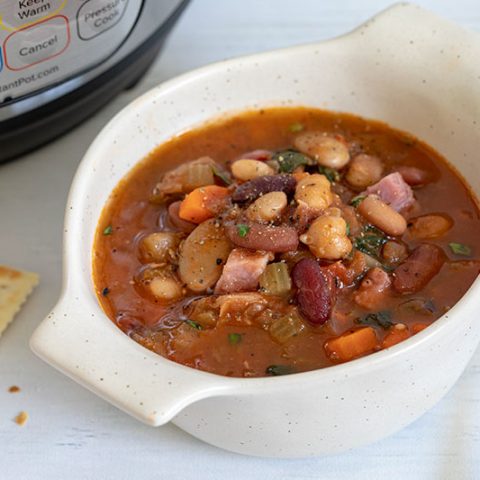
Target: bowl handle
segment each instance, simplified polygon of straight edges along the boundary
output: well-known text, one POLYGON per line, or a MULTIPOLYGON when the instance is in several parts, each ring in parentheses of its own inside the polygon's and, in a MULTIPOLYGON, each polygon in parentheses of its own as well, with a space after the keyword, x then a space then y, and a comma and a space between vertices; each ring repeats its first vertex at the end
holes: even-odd
POLYGON ((102 312, 93 296, 85 297, 64 294, 53 310, 36 329, 30 340, 30 347, 36 355, 74 380, 119 408, 147 424, 156 426, 165 424, 186 407, 195 402, 208 397, 228 394, 231 390, 234 379, 219 376, 196 370, 173 362, 145 348, 128 337, 102 312))

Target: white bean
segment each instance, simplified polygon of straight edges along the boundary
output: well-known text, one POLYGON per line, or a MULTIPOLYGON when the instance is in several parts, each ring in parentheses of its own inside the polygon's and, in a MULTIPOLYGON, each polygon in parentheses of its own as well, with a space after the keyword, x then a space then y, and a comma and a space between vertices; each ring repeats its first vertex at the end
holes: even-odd
POLYGON ((351 162, 348 171, 345 177, 348 183, 352 186, 358 189, 363 189, 378 182, 381 178, 383 171, 383 165, 380 159, 374 156, 363 154, 358 154, 351 162))
POLYGON ((306 132, 296 137, 294 141, 294 146, 303 153, 315 159, 318 164, 327 167, 335 169, 340 169, 347 165, 350 159, 348 147, 344 139, 338 135, 334 137, 321 132, 306 132))
POLYGON ((381 200, 375 195, 368 195, 360 204, 357 210, 366 220, 389 235, 394 236, 399 236, 403 234, 407 228, 407 223, 404 217, 388 205, 381 200))
POLYGON ((170 232, 155 232, 146 236, 141 240, 139 248, 142 260, 149 262, 154 262, 158 263, 165 262, 172 262, 176 257, 176 250, 180 242, 181 238, 178 234, 170 232))
POLYGON ((256 160, 250 159, 241 159, 234 162, 231 166, 232 173, 234 177, 242 181, 248 181, 260 176, 271 175, 275 173, 274 169, 264 162, 256 160))
POLYGON ((288 202, 287 195, 283 192, 270 192, 258 198, 247 210, 247 215, 250 220, 257 222, 270 222, 278 218, 286 207, 288 202))

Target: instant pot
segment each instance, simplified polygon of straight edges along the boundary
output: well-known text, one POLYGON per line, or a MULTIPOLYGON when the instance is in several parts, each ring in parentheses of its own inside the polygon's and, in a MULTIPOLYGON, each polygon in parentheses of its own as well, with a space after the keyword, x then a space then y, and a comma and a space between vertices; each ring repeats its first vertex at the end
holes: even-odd
POLYGON ((0 0, 0 162, 12 158, 47 142, 82 121, 122 90, 134 85, 146 71, 156 56, 167 33, 189 0, 0 0))

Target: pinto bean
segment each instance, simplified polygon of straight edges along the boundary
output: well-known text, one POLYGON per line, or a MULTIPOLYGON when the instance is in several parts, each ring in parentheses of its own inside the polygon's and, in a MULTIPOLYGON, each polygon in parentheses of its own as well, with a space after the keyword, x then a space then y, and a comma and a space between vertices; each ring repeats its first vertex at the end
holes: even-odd
POLYGON ((453 220, 449 217, 445 215, 433 214, 429 215, 424 215, 411 220, 409 227, 409 232, 412 237, 420 239, 430 239, 442 236, 453 226, 453 220))
POLYGON ((276 191, 279 192, 283 192, 287 195, 291 195, 295 191, 296 181, 292 175, 281 174, 283 175, 271 175, 258 177, 244 183, 236 188, 232 196, 232 200, 235 202, 241 202, 254 201, 260 196, 267 193, 276 191))
POLYGON ((275 173, 273 169, 269 165, 264 162, 258 160, 243 158, 242 159, 236 160, 231 166, 232 173, 234 177, 242 181, 247 181, 261 176, 272 175, 275 173))
POLYGON ((336 291, 335 282, 333 276, 323 268, 313 259, 301 259, 294 267, 292 271, 292 281, 297 290, 296 295, 296 299, 300 312, 304 318, 314 325, 321 325, 330 319, 332 311, 336 298, 336 291))
POLYGON ((350 158, 348 147, 346 142, 340 135, 330 136, 322 132, 306 132, 297 136, 294 141, 294 146, 303 153, 315 159, 318 164, 329 168, 338 169, 343 168, 349 162, 350 158))
POLYGON ((348 183, 353 187, 359 190, 363 189, 378 182, 381 178, 383 170, 383 165, 381 161, 378 157, 365 154, 358 154, 351 162, 348 171, 345 177, 348 183))
POLYGON ((368 195, 360 204, 357 211, 368 221, 375 226, 389 235, 395 236, 399 236, 403 234, 407 228, 407 223, 404 217, 388 205, 381 200, 375 195, 368 195))
POLYGON ((203 292, 214 286, 222 272, 222 266, 225 262, 232 248, 230 242, 226 236, 223 228, 217 224, 213 218, 202 223, 191 233, 180 247, 179 264, 178 272, 181 280, 186 284, 189 289, 195 292, 203 292))
POLYGON ((274 226, 255 223, 251 223, 247 225, 247 233, 242 237, 239 232, 239 226, 235 225, 230 225, 226 227, 226 234, 232 243, 238 246, 255 250, 260 250, 278 253, 293 251, 298 248, 298 235, 295 228, 286 226, 274 226))
POLYGON ((173 226, 186 233, 190 233, 198 226, 191 222, 181 219, 179 215, 179 210, 181 201, 176 201, 169 205, 168 210, 169 219, 173 226))
POLYGON ((393 286, 396 291, 403 294, 416 293, 425 287, 435 275, 439 273, 446 259, 444 251, 438 246, 430 244, 422 244, 415 248, 406 260, 395 269, 393 273, 393 286))

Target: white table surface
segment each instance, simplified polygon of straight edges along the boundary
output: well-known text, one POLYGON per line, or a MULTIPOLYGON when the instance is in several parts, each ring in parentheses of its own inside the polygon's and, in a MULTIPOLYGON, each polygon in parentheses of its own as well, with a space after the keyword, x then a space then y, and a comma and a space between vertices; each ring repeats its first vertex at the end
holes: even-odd
MULTIPOLYGON (((41 284, 0 341, 0 479, 136 479, 156 478, 181 479, 283 479, 287 478, 448 480, 480 479, 480 350, 475 356, 453 390, 432 410, 406 429, 379 443, 338 456, 303 460, 278 460, 250 458, 228 453, 200 442, 171 425, 155 429, 140 424, 52 369, 34 356, 28 348, 28 340, 33 330, 53 305, 59 292, 61 279, 61 240, 64 205, 72 176, 84 152, 99 130, 113 115, 134 98, 159 82, 206 63, 239 55, 324 39, 346 32, 391 3, 387 0, 337 0, 333 1, 295 0, 194 0, 172 32, 164 50, 149 73, 135 89, 125 92, 90 120, 55 142, 15 162, 0 166, 0 262, 38 272, 41 276, 41 284), (31 419, 22 429, 11 420, 21 410, 27 410, 31 419), (21 386, 21 393, 11 394, 6 391, 13 384, 21 386)), ((423 0, 418 3, 469 28, 480 30, 480 3, 476 0, 423 0)))

